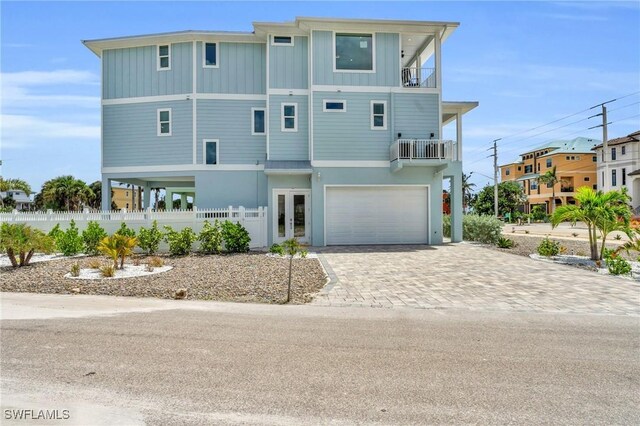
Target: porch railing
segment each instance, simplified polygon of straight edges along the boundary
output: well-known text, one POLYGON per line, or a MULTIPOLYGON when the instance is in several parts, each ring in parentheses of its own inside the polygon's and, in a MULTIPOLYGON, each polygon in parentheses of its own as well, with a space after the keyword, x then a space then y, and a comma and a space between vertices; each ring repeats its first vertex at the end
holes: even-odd
POLYGON ((455 160, 457 156, 456 151, 456 143, 451 140, 415 139, 397 139, 390 147, 390 161, 401 160, 455 160))
POLYGON ((432 88, 436 88, 435 68, 407 67, 403 67, 401 73, 403 87, 432 88))

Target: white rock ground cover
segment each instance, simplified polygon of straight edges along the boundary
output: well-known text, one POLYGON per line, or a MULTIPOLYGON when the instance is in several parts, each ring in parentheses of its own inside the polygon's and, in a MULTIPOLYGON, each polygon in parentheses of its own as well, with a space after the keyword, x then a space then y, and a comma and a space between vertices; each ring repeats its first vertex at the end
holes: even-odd
POLYGON ((71 276, 71 273, 68 273, 63 277, 71 279, 82 280, 120 279, 138 277, 157 274, 171 270, 173 267, 168 265, 160 267, 154 267, 152 271, 147 270, 147 265, 135 265, 125 264, 123 269, 116 269, 114 277, 104 277, 99 269, 82 268, 80 271, 79 276, 75 277, 71 276))
MULTIPOLYGON (((30 263, 46 262, 48 261, 61 260, 65 259, 86 257, 86 254, 80 254, 73 256, 65 256, 59 253, 53 254, 40 254, 36 253, 31 257, 30 263)), ((0 268, 3 267, 12 266, 8 256, 5 253, 0 256, 0 268)))
MULTIPOLYGON (((605 261, 601 261, 601 267, 596 266, 596 262, 585 256, 567 255, 559 255, 548 257, 534 253, 529 255, 532 259, 549 262, 568 265, 593 270, 601 274, 609 274, 605 261)), ((632 268, 632 272, 631 275, 620 275, 620 277, 640 281, 640 262, 634 261, 629 261, 632 268)))

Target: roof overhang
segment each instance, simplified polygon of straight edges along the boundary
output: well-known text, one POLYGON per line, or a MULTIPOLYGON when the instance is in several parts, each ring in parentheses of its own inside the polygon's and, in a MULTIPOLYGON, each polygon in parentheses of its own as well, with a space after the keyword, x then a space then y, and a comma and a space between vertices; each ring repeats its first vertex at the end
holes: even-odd
POLYGON ((264 173, 267 175, 309 175, 313 173, 313 169, 311 165, 310 161, 302 161, 290 160, 274 161, 266 160, 264 168, 264 173))
POLYGON ((516 179, 516 181, 522 181, 534 179, 537 179, 540 175, 536 173, 531 173, 533 174, 526 174, 516 179))
POLYGON ((443 126, 449 123, 455 119, 457 114, 463 115, 474 109, 479 106, 479 102, 475 101, 442 101, 442 122, 443 126))

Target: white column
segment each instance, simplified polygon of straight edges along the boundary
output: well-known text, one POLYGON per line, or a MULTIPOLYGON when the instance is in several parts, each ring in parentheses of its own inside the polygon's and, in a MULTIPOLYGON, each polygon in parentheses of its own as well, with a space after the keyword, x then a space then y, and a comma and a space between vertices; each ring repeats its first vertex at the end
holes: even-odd
POLYGON ((440 93, 442 93, 441 90, 441 36, 438 31, 435 35, 434 46, 435 66, 436 88, 440 90, 440 93))
POLYGON ((187 194, 185 193, 181 193, 180 195, 181 199, 180 208, 182 210, 186 210, 187 208, 187 194))
POLYGON ((462 113, 458 112, 456 115, 456 132, 457 154, 457 159, 458 161, 462 161, 462 113))
MULTIPOLYGON (((151 197, 151 190, 150 186, 146 183, 145 183, 144 187, 140 187, 143 188, 143 201, 144 209, 149 209, 150 207, 151 201, 150 203, 151 197)), ((139 206, 141 211, 143 206, 139 206)))
POLYGON ((111 210, 111 204, 112 200, 111 195, 111 179, 103 177, 102 181, 101 192, 101 210, 111 210))
POLYGON ((173 208, 173 191, 169 190, 170 189, 165 189, 165 210, 172 210, 173 208))

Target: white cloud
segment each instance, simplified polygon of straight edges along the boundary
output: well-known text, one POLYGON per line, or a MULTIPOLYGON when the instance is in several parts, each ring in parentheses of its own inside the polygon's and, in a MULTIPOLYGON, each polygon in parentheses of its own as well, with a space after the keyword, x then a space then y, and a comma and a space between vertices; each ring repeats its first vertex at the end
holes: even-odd
POLYGON ((70 85, 100 85, 99 76, 89 71, 67 69, 69 70, 39 71, 25 71, 5 73, 0 73, 0 80, 4 89, 5 86, 10 87, 38 86, 70 85))
POLYGON ((40 143, 47 143, 53 141, 76 142, 82 140, 99 140, 100 136, 100 126, 92 124, 77 122, 45 120, 37 117, 25 115, 5 114, 0 114, 0 132, 2 136, 2 149, 18 149, 32 147, 40 143))
POLYGON ((3 87, 2 94, 2 105, 4 110, 16 108, 39 108, 43 109, 58 108, 63 106, 67 106, 85 108, 100 108, 100 96, 61 94, 35 94, 23 87, 3 87))

